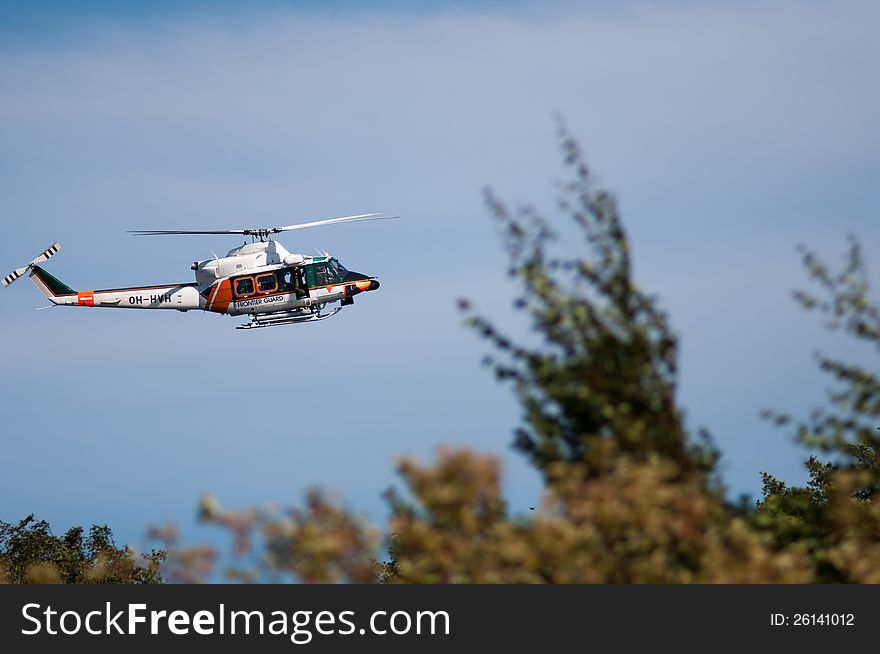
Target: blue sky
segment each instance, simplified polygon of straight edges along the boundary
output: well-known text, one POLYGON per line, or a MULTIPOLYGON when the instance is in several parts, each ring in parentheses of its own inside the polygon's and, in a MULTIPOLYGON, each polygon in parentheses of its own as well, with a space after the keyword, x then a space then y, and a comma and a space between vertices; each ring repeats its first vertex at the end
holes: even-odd
POLYGON ((478 365, 487 347, 461 326, 454 299, 465 296, 515 334, 525 330, 512 311, 499 243, 480 196, 485 184, 513 203, 532 203, 553 215, 554 182, 562 176, 552 116, 562 112, 603 183, 617 195, 631 236, 639 283, 657 293, 682 339, 681 397, 691 427, 709 427, 723 450, 723 474, 733 493, 758 493, 760 469, 800 481, 802 452, 757 415, 766 406, 803 414, 820 402, 825 385, 810 356, 816 349, 858 357, 866 354, 827 334, 788 299, 791 289, 805 283, 794 247, 806 243, 836 261, 850 232, 861 237, 870 263, 880 250, 877 46, 874 30, 880 11, 872 2, 664 3, 448 3, 304 3, 194 3, 3 3, 0 26, 0 213, 4 227, 0 259, 10 271, 58 239, 64 250, 46 267, 77 288, 189 280, 191 262, 238 245, 234 238, 136 239, 124 234, 130 228, 220 228, 283 224, 374 210, 402 215, 399 221, 310 230, 280 239, 290 250, 326 248, 352 269, 381 276, 383 288, 325 323, 251 333, 235 331, 233 317, 63 309, 34 312, 44 301, 25 279, 1 292, 4 473, 0 479, 0 520, 35 512, 61 529, 73 523, 109 522, 127 541, 139 542, 147 525, 174 518, 198 536, 190 521, 200 492, 213 491, 225 505, 292 503, 312 484, 336 490, 348 506, 378 520, 384 513, 380 492, 395 481, 392 462, 399 453, 429 458, 439 442, 463 444, 502 455, 512 510, 520 511, 537 502, 538 478, 508 446, 519 412, 511 394, 478 365))

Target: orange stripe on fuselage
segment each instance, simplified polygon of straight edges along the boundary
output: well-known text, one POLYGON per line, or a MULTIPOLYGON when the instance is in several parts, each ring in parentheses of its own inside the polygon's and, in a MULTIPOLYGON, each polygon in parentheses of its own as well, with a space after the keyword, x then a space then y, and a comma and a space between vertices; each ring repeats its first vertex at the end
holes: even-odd
POLYGON ((206 310, 211 310, 212 303, 213 299, 217 292, 220 284, 218 283, 210 288, 210 290, 206 299, 206 310))
POLYGON ((95 302, 94 297, 94 291, 79 291, 77 294, 77 301, 78 305, 83 306, 94 306, 95 302))
POLYGON ((206 304, 206 310, 219 313, 227 313, 228 308, 232 300, 232 289, 230 280, 222 280, 215 285, 206 304))
MULTIPOLYGON (((227 313, 231 302, 243 301, 255 298, 263 298, 281 295, 295 294, 294 289, 264 294, 255 293, 246 297, 233 298, 231 281, 227 279, 215 283, 208 295, 206 302, 205 309, 212 312, 221 313, 227 313)), ((372 278, 364 280, 357 280, 345 282, 338 282, 334 284, 311 286, 309 290, 324 288, 331 292, 334 287, 358 286, 361 290, 367 290, 360 286, 366 284, 367 289, 372 278)))

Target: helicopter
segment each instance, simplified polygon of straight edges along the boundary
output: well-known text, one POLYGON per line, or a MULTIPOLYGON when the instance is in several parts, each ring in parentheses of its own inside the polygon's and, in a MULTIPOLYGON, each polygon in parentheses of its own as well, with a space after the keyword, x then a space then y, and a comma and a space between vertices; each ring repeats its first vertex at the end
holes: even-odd
POLYGON ((284 246, 269 237, 278 233, 335 224, 398 218, 377 213, 367 213, 277 227, 225 230, 136 230, 128 233, 138 236, 233 234, 250 237, 251 241, 229 251, 226 256, 196 261, 191 266, 196 282, 95 290, 76 291, 46 271, 41 265, 61 249, 57 241, 25 266, 17 269, 2 279, 5 288, 26 273, 53 306, 70 306, 139 309, 171 309, 183 312, 197 310, 235 316, 249 316, 249 322, 238 325, 235 329, 250 329, 310 322, 324 320, 338 313, 343 307, 353 305, 356 294, 378 290, 380 285, 377 278, 346 269, 336 258, 324 251, 316 256, 289 252, 284 246), (339 306, 325 312, 326 307, 338 302, 339 306))

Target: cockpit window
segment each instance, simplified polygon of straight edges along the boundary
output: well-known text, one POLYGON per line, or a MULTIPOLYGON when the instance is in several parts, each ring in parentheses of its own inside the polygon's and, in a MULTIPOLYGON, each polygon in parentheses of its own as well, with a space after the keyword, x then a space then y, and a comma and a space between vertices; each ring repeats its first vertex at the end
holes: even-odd
POLYGON ((348 271, 335 257, 330 260, 332 266, 338 275, 339 279, 344 279, 348 271))

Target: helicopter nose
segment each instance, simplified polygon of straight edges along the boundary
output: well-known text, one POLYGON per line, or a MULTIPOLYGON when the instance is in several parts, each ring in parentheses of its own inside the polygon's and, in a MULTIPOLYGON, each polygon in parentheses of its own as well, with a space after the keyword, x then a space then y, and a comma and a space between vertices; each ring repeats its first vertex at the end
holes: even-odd
POLYGON ((370 291, 378 289, 380 285, 378 281, 374 280, 366 280, 359 281, 355 283, 355 287, 360 291, 370 291))
POLYGON ((360 291, 369 291, 378 289, 380 285, 379 282, 374 279, 370 279, 367 275, 357 272, 349 271, 343 281, 355 281, 355 287, 360 291))

